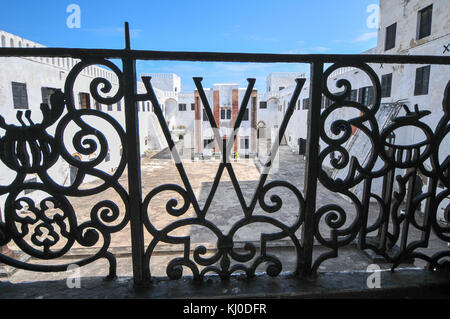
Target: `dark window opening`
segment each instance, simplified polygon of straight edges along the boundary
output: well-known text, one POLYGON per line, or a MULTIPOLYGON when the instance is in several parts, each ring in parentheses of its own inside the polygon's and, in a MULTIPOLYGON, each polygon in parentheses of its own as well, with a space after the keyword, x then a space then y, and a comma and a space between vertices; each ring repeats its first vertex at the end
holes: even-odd
POLYGON ((231 114, 232 116, 231 109, 221 109, 221 114, 220 119, 223 120, 231 120, 231 114))
POLYGON ((250 110, 246 109, 244 114, 243 121, 249 121, 249 111, 250 110))
POLYGON ((267 109, 267 102, 260 102, 260 109, 267 109))
POLYGON ((389 50, 395 47, 396 37, 396 30, 397 24, 395 23, 390 26, 386 28, 385 46, 385 50, 389 50))
POLYGON ((247 138, 241 138, 240 145, 241 145, 241 149, 248 150, 249 148, 249 138, 245 137, 247 138))
POLYGON ((28 109, 28 104, 27 87, 25 83, 12 82, 12 84, 13 104, 15 109, 28 109))
POLYGON ((381 79, 381 87, 382 85, 381 92, 381 96, 382 98, 389 97, 391 96, 392 78, 392 73, 384 75, 383 75, 381 79))
POLYGON ((417 39, 421 39, 430 35, 431 34, 432 14, 432 10, 433 6, 431 5, 423 9, 418 12, 417 34, 417 39))
POLYGON ((42 99, 42 103, 44 103, 48 105, 50 105, 50 99, 51 95, 55 93, 57 90, 58 89, 47 87, 42 87, 41 90, 42 99))
POLYGON ((195 111, 195 103, 191 103, 191 111, 195 111))
POLYGON ((203 141, 203 145, 204 149, 214 149, 214 139, 206 139, 203 141))
POLYGON ((371 85, 370 87, 364 87, 359 90, 359 102, 362 104, 367 106, 373 104, 374 93, 374 89, 371 85))
POLYGON ((303 110, 309 110, 310 106, 310 102, 309 98, 305 98, 304 100, 303 98, 303 110))
POLYGON ((203 110, 203 121, 209 121, 206 111, 207 110, 203 110))
POLYGON ((425 66, 416 69, 416 73, 415 86, 414 95, 424 95, 428 94, 429 85, 430 71, 430 66, 425 66))
POLYGON ((186 104, 179 104, 179 111, 186 111, 187 109, 186 104))
POLYGON ((358 92, 357 90, 352 90, 350 94, 350 101, 357 102, 358 92))

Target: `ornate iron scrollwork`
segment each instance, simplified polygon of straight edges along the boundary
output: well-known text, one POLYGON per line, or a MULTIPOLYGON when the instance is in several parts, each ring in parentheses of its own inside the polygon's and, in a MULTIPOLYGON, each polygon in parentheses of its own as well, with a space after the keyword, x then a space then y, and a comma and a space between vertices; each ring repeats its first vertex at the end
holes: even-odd
MULTIPOLYGON (((450 243, 450 206, 445 207, 443 217, 447 224, 439 222, 436 211, 450 194, 450 157, 440 158, 450 127, 450 81, 446 88, 443 103, 444 114, 436 128, 431 128, 426 120, 430 114, 419 107, 405 107, 405 114, 394 118, 388 126, 381 127, 377 119, 381 108, 381 85, 377 75, 368 63, 450 64, 446 57, 381 56, 365 55, 348 57, 264 55, 137 51, 131 50, 128 33, 126 50, 19 49, 1 48, 0 55, 35 53, 39 56, 58 55, 82 59, 69 71, 64 88, 51 95, 50 104, 41 104, 42 122, 33 123, 31 111, 17 111, 18 125, 7 123, 0 115, 0 126, 5 132, 0 138, 0 161, 16 174, 9 185, 0 185, 0 195, 6 195, 4 222, 0 222, 0 246, 12 242, 25 253, 39 260, 55 260, 67 255, 75 246, 92 247, 93 255, 70 263, 83 266, 105 257, 110 264, 109 279, 116 275, 116 259, 109 250, 113 234, 124 230, 130 221, 135 281, 140 284, 151 278, 150 262, 159 243, 183 246, 182 255, 167 262, 166 273, 171 280, 182 277, 184 268, 189 268, 195 279, 200 280, 212 273, 226 279, 239 271, 252 278, 263 264, 268 275, 277 277, 283 270, 283 260, 268 252, 269 243, 284 238, 291 242, 296 254, 295 275, 313 275, 324 261, 338 256, 339 249, 357 241, 359 249, 370 249, 390 262, 393 268, 412 258, 424 259, 430 269, 447 267, 450 250, 446 249, 429 255, 420 249, 429 247, 431 235, 446 243, 450 243), (203 207, 194 192, 149 78, 143 77, 146 94, 136 93, 135 62, 140 59, 153 60, 159 59, 242 62, 287 62, 310 63, 312 67, 309 117, 310 133, 304 193, 288 181, 267 181, 269 172, 306 80, 298 80, 266 165, 249 202, 245 198, 229 158, 251 96, 255 82, 251 78, 234 123, 233 132, 224 145, 200 78, 194 78, 195 85, 222 155, 222 159, 203 207), (138 116, 134 107, 138 101, 151 101, 182 181, 182 185, 162 184, 143 196, 140 184, 138 116), (105 78, 97 77, 90 82, 89 89, 94 101, 111 106, 125 98, 126 131, 115 118, 99 110, 76 108, 74 96, 75 83, 84 70, 93 65, 100 65, 111 70, 118 80, 117 87, 105 78), (210 220, 208 212, 225 171, 229 176, 242 212, 236 222, 226 232, 210 220), (335 85, 342 91, 334 94, 328 85, 332 72, 345 67, 357 68, 368 77, 373 87, 373 98, 367 105, 352 98, 352 82, 340 79, 335 85), (104 172, 100 165, 106 161, 111 140, 86 118, 94 118, 107 124, 123 148, 115 172, 104 172), (108 189, 116 192, 121 203, 105 198, 91 205, 88 220, 81 221, 70 198, 100 194, 108 189), (217 240, 213 255, 205 246, 195 244, 189 236, 178 236, 171 233, 186 226, 195 226, 213 234, 217 240), (341 194, 352 202, 356 214, 351 214, 340 204, 327 204, 316 208, 316 189, 319 182, 330 192, 341 194), (277 230, 260 234, 259 246, 247 240, 241 248, 236 246, 237 233, 247 226, 260 223, 277 230), (157 227, 151 205, 156 197, 168 191, 177 196, 165 201, 165 214, 176 220, 163 227, 157 227), (425 137, 422 141, 400 146, 389 139, 398 129, 418 129, 425 137), (351 153, 346 146, 356 130, 371 145, 369 154, 363 159, 351 153), (274 192, 281 189, 289 193, 298 206, 292 224, 283 223, 277 216, 285 211, 286 201, 274 192), (56 181, 49 172, 61 161, 74 168, 74 176, 69 184, 56 181), (413 193, 419 173, 430 181, 421 195, 413 193), (331 115, 345 108, 353 109, 355 115, 348 119, 331 115), (127 166, 130 172, 128 190, 118 182, 127 166), (315 242, 329 250, 312 261, 315 242), (345 173, 333 176, 325 167, 325 161, 330 157, 331 168, 345 173), (322 94, 332 102, 320 113, 319 108, 322 94), (26 194, 27 190, 42 193, 42 198, 36 201, 26 194), (144 248, 143 229, 152 235, 150 243, 144 248), (108 59, 122 58, 123 71, 108 59), (90 184, 84 183, 90 175, 101 183, 90 184), (425 206, 423 217, 418 215, 417 207, 425 206), (377 192, 374 186, 381 180, 381 191, 377 192), (324 72, 324 63, 334 63, 324 72), (33 181, 25 179, 31 174, 37 178, 33 181), (421 238, 411 238, 412 230, 421 238), (375 213, 379 215, 373 220, 368 217, 375 213), (75 157, 71 149, 80 155, 75 157)), ((24 269, 43 272, 66 271, 68 266, 26 263, 0 253, 0 262, 24 269)))
MULTIPOLYGON (((82 109, 75 109, 73 94, 73 86, 78 76, 84 68, 97 64, 111 68, 119 80, 119 89, 112 98, 104 98, 98 93, 101 84, 101 93, 108 94, 113 87, 107 79, 97 77, 91 82, 90 91, 96 102, 110 104, 118 102, 123 96, 122 73, 114 64, 106 60, 86 59, 74 66, 66 80, 64 93, 60 89, 50 97, 50 104, 41 104, 43 119, 39 125, 32 122, 30 109, 25 112, 25 118, 29 124, 25 124, 22 111, 17 112, 17 118, 21 126, 6 124, 4 118, 0 116, 0 127, 7 131, 0 139, 0 158, 7 167, 16 172, 17 176, 11 184, 0 188, 1 194, 8 194, 5 205, 5 223, 0 223, 0 245, 5 245, 12 241, 24 252, 34 258, 52 260, 64 256, 76 243, 85 247, 94 247, 102 238, 103 243, 92 256, 70 263, 82 266, 101 258, 106 258, 110 264, 109 278, 116 277, 116 259, 108 250, 112 233, 122 230, 128 222, 128 211, 121 212, 117 204, 108 200, 101 201, 92 207, 89 221, 78 224, 77 214, 68 197, 82 197, 100 193, 109 188, 114 189, 127 208, 129 199, 126 190, 117 182, 125 168, 127 158, 123 154, 117 169, 112 176, 96 167, 105 160, 108 149, 108 141, 102 133, 83 120, 84 115, 100 118, 109 123, 114 131, 119 135, 123 147, 126 148, 124 130, 114 118, 98 110, 82 109), (53 180, 48 171, 61 159, 77 169, 76 177, 70 186, 61 185, 53 180), (64 133, 69 123, 74 123, 81 129, 74 133, 72 142, 76 151, 84 155, 98 154, 96 158, 87 161, 71 156, 64 141, 64 133), (29 197, 19 195, 26 190, 39 191, 48 195, 38 205, 29 197), (81 187, 87 175, 91 175, 103 181, 101 185, 91 188, 81 187), (40 182, 25 182, 26 174, 36 174, 40 182), (46 130, 55 124, 56 128, 53 136, 46 130)), ((0 254, 0 261, 19 268, 46 272, 67 270, 68 265, 42 265, 22 262, 0 254)))
MULTIPOLYGON (((350 225, 345 226, 349 215, 340 205, 325 205, 317 210, 315 218, 315 237, 322 245, 331 249, 317 258, 313 266, 313 272, 317 271, 319 265, 327 259, 337 257, 339 248, 349 244, 360 234, 359 249, 370 249, 392 263, 392 269, 412 258, 419 258, 428 262, 430 268, 438 268, 438 260, 450 256, 449 250, 442 251, 430 256, 416 250, 428 247, 431 232, 444 241, 449 242, 450 228, 437 221, 437 209, 442 200, 450 194, 448 190, 449 179, 448 170, 450 156, 440 163, 438 159, 441 142, 449 132, 449 108, 450 81, 446 88, 443 104, 444 115, 434 131, 421 119, 429 115, 430 111, 420 111, 418 106, 412 111, 404 105, 406 115, 394 118, 391 124, 381 130, 375 116, 380 107, 381 88, 378 77, 368 64, 334 64, 323 75, 323 93, 335 103, 322 112, 320 123, 321 127, 321 139, 327 146, 319 154, 321 166, 319 173, 319 181, 330 191, 337 192, 350 199, 354 206, 356 212, 350 225), (373 103, 366 105, 350 100, 351 84, 346 80, 337 81, 337 87, 344 87, 344 91, 332 95, 328 88, 328 79, 331 73, 340 68, 349 66, 357 68, 366 73, 372 82, 374 89, 373 103), (371 151, 364 163, 349 154, 344 145, 353 134, 353 126, 366 135, 371 145, 371 151), (389 136, 399 128, 418 129, 423 133, 425 139, 410 145, 395 145, 389 142, 389 136), (357 108, 359 116, 346 120, 340 119, 331 123, 329 130, 325 128, 326 119, 334 111, 344 107, 357 108), (333 152, 339 152, 340 158, 330 160, 332 167, 340 170, 348 167, 346 179, 330 177, 323 167, 324 159, 333 152), (413 194, 418 172, 429 178, 428 191, 420 195, 413 194), (369 206, 371 198, 377 202, 379 209, 379 216, 371 226, 367 225, 369 206), (373 182, 377 178, 382 178, 385 185, 381 194, 377 194, 372 190, 373 182), (417 220, 417 208, 422 203, 426 204, 422 225, 417 220), (323 221, 330 231, 330 237, 322 236, 319 225, 323 221), (409 230, 412 225, 421 235, 421 239, 413 240, 409 230), (352 190, 357 184, 362 184, 363 192, 360 199, 352 190), (437 182, 445 184, 445 190, 437 194, 437 182), (367 233, 378 231, 377 236, 369 238, 367 233), (397 181, 398 191, 393 191, 393 185, 397 181), (374 164, 378 161, 384 164, 378 168, 374 164), (334 139, 330 137, 329 133, 339 137, 334 139), (429 160, 431 169, 424 164, 429 160), (403 205, 405 212, 401 213, 403 205), (389 232, 389 222, 392 228, 389 232), (395 245, 398 249, 392 250, 395 245)), ((449 219, 447 206, 445 218, 448 223, 449 219)))

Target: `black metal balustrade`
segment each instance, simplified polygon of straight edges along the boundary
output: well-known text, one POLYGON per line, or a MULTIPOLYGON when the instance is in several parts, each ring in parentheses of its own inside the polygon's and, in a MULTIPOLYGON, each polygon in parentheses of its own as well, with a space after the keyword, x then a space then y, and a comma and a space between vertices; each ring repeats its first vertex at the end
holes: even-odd
MULTIPOLYGON (((357 240, 359 249, 370 249, 390 262, 393 268, 412 258, 424 259, 431 270, 445 266, 450 249, 430 255, 417 251, 428 246, 431 232, 444 242, 450 242, 450 226, 439 223, 436 217, 438 205, 450 194, 450 157, 439 159, 439 150, 450 146, 441 143, 450 131, 450 81, 443 97, 443 117, 435 129, 420 121, 429 113, 416 109, 396 119, 381 131, 375 118, 381 102, 381 87, 379 79, 369 63, 450 65, 450 56, 336 55, 297 55, 139 51, 131 50, 127 26, 126 50, 98 50, 51 48, 0 48, 0 57, 70 57, 81 60, 68 74, 63 91, 57 91, 51 98, 51 107, 42 103, 42 124, 32 123, 29 111, 17 113, 21 126, 9 125, 0 116, 0 126, 6 133, 0 138, 0 159, 7 167, 18 174, 10 185, 0 187, 0 194, 8 194, 4 210, 5 220, 0 226, 0 246, 12 241, 27 254, 37 259, 52 260, 66 255, 75 243, 89 248, 103 239, 103 245, 95 255, 70 263, 82 266, 105 257, 110 262, 109 278, 116 276, 116 258, 108 251, 112 234, 121 231, 130 223, 131 230, 134 283, 141 285, 151 281, 149 264, 156 246, 160 242, 184 245, 183 257, 173 259, 167 266, 167 274, 172 279, 181 278, 184 266, 190 268, 195 279, 201 280, 206 274, 215 273, 226 279, 239 270, 251 278, 259 265, 265 263, 268 276, 278 276, 282 269, 282 262, 265 250, 268 242, 281 239, 291 240, 296 252, 296 276, 313 276, 324 261, 338 256, 339 249, 357 240), (278 150, 279 143, 274 143, 271 157, 249 204, 244 198, 229 158, 236 135, 232 135, 222 147, 222 160, 204 207, 200 207, 178 153, 149 78, 143 78, 147 94, 137 94, 136 65, 137 60, 310 63, 311 67, 309 119, 304 193, 287 181, 273 181, 266 184, 271 162, 278 150), (137 105, 138 101, 151 101, 181 177, 182 185, 162 185, 142 195, 137 105), (96 110, 75 108, 74 102, 74 83, 82 70, 92 65, 102 65, 112 70, 119 80, 119 89, 115 96, 106 98, 99 92, 108 93, 112 86, 108 80, 100 77, 93 79, 90 88, 91 94, 98 103, 110 105, 125 99, 125 129, 109 114, 96 110), (207 218, 208 210, 224 170, 228 172, 242 208, 242 218, 225 234, 207 218), (366 105, 350 100, 351 85, 347 80, 336 83, 344 90, 336 95, 329 91, 327 81, 333 71, 343 67, 354 67, 368 75, 374 86, 374 104, 366 105), (119 136, 124 151, 116 171, 111 174, 96 168, 107 157, 108 141, 105 136, 83 120, 86 115, 97 117, 109 123, 119 136), (92 207, 90 220, 79 224, 76 212, 67 197, 81 197, 99 193, 111 188, 119 194, 125 206, 125 213, 121 215, 117 204, 106 199, 92 207), (257 203, 267 213, 281 212, 283 200, 275 194, 266 202, 268 192, 279 187, 287 188, 296 197, 300 207, 295 225, 287 225, 272 217, 254 214, 257 203), (206 259, 206 247, 191 247, 190 238, 170 236, 169 232, 187 225, 201 225, 217 235, 217 252, 206 259), (181 205, 174 199, 167 202, 166 213, 179 219, 163 229, 156 229, 146 211, 153 197, 164 191, 176 192, 184 199, 181 205), (233 236, 241 228, 252 223, 267 223, 279 229, 276 233, 262 234, 260 251, 251 243, 245 244, 244 253, 235 251, 233 236), (348 212, 338 205, 316 207, 317 187, 319 181, 330 191, 342 194, 351 199, 356 211, 356 216, 350 226, 344 226, 348 212), (373 147, 369 160, 364 164, 351 157, 343 145, 352 135, 352 126, 368 135, 373 147), (417 144, 397 147, 387 141, 394 129, 413 126, 422 130, 427 138, 417 144), (51 179, 47 172, 60 157, 76 168, 76 178, 71 186, 62 186, 51 179), (325 131, 325 123, 330 113, 346 105, 360 110, 361 116, 347 120, 337 120, 330 128, 339 138, 331 139, 325 131), (81 127, 72 140, 75 150, 84 155, 99 154, 93 161, 85 162, 71 155, 63 141, 65 130, 71 121, 81 127), (334 168, 350 167, 345 180, 331 178, 323 167, 323 161, 334 151, 342 156, 331 161, 334 168), (415 198, 413 192, 417 171, 431 179, 427 191, 415 198), (21 191, 30 189, 43 191, 49 196, 39 204, 27 197, 19 197, 21 191), (374 224, 368 226, 368 211, 371 198, 379 204, 379 216, 374 224), (92 189, 80 188, 87 174, 98 177, 104 183, 92 189), (371 193, 374 178, 383 178, 382 195, 371 193), (423 235, 420 240, 408 243, 408 232, 412 226, 423 235), (313 260, 314 241, 330 250, 313 260), (416 222, 416 209, 419 204, 425 204, 424 224, 416 222), (63 215, 48 216, 44 213, 50 204, 62 211, 63 215), (35 217, 21 217, 16 212, 26 204, 35 217), (364 186, 362 198, 358 198, 350 189, 361 182, 364 186), (119 182, 119 177, 128 169, 128 191, 119 182), (331 237, 322 235, 318 225, 322 222, 329 226, 331 237), (25 182, 26 174, 37 174, 41 182, 25 182), (322 94, 333 103, 325 110, 321 110, 322 94), (144 230, 154 237, 147 248, 144 244, 144 230), (196 218, 182 218, 189 208, 194 208, 196 218), (56 122, 57 126, 53 137, 45 130, 56 122), (38 239, 44 227, 50 233, 44 241, 38 239), (63 238, 66 244, 56 251, 51 248, 63 238), (124 66, 121 71, 112 61, 119 58, 124 66), (374 169, 377 159, 385 163, 381 169, 374 169), (400 184, 400 192, 393 192, 394 180, 400 184), (400 214, 400 205, 406 200, 405 214, 400 214), (34 229, 30 242, 24 238, 34 229), (321 140, 328 145, 320 150, 319 144, 321 140), (444 185, 444 191, 438 191, 438 183, 444 185), (396 174, 396 169, 406 170, 404 174, 396 174), (431 165, 431 170, 424 165, 427 160, 431 165), (295 235, 301 229, 301 238, 295 235), (366 235, 376 232, 372 238, 366 235), (327 63, 333 64, 325 70, 327 63)), ((66 271, 68 265, 46 265, 30 264, 0 254, 0 261, 18 268, 42 272, 66 271)), ((305 79, 298 79, 292 98, 279 130, 278 141, 282 138, 295 109, 300 92, 305 83, 305 79)), ((194 78, 195 82, 212 129, 217 127, 200 78, 194 78)), ((255 80, 250 79, 234 128, 239 128, 249 101, 255 80)), ((450 209, 447 205, 444 216, 450 222, 450 209)), ((223 141, 215 129, 216 141, 223 141)))

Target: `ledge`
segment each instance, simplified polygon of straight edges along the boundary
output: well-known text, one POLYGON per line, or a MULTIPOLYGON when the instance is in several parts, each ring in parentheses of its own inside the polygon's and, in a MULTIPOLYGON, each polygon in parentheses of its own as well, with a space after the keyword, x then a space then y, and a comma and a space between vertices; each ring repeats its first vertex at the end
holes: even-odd
POLYGON ((250 279, 237 276, 228 281, 221 281, 218 277, 212 276, 202 283, 193 282, 191 278, 186 278, 176 281, 170 281, 166 279, 155 279, 151 286, 146 288, 134 288, 132 277, 122 277, 112 281, 104 281, 101 277, 81 278, 81 288, 68 289, 65 280, 14 284, 7 282, 0 283, 1 298, 8 299, 115 299, 184 299, 188 296, 193 299, 220 299, 257 298, 261 299, 312 298, 450 298, 450 272, 446 271, 432 272, 420 270, 399 270, 395 272, 381 271, 381 288, 368 289, 366 282, 371 273, 361 272, 322 273, 314 280, 294 278, 287 276, 272 278, 265 276, 260 276, 250 279))

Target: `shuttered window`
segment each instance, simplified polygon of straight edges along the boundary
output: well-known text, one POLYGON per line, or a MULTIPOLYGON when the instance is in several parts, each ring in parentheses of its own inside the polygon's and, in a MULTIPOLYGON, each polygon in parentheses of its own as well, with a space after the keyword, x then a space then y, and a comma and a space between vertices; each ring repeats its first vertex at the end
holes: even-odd
POLYGON ((221 109, 221 113, 220 118, 222 120, 231 120, 231 109, 221 109))
POLYGON ((430 71, 430 66, 424 66, 426 67, 421 67, 416 69, 416 73, 415 86, 414 95, 424 95, 428 94, 429 85, 430 71))
POLYGON ((396 37, 396 30, 397 24, 395 23, 390 26, 386 28, 385 46, 385 50, 389 50, 395 47, 396 37))
POLYGON ((307 98, 303 100, 303 110, 309 110, 310 106, 310 103, 309 98, 307 98))
POLYGON ((382 88, 381 89, 381 96, 382 98, 389 97, 391 96, 392 78, 392 73, 390 73, 382 76, 381 81, 382 88))
POLYGON ((421 39, 430 35, 431 34, 432 14, 432 10, 433 6, 431 5, 423 9, 418 12, 417 34, 417 39, 421 39))
POLYGON ((80 105, 81 109, 90 109, 90 95, 87 93, 80 93, 79 95, 80 105))
POLYGON ((359 90, 359 102, 364 105, 368 105, 366 106, 373 104, 374 93, 374 89, 371 85, 371 87, 364 87, 359 90))
POLYGON ((28 103, 27 88, 25 83, 12 82, 12 83, 13 104, 15 109, 28 109, 28 103))
POLYGON ((352 90, 350 96, 350 101, 357 102, 358 92, 357 90, 352 90))

